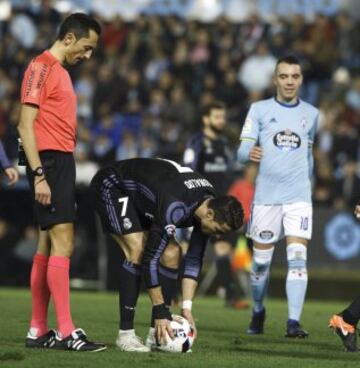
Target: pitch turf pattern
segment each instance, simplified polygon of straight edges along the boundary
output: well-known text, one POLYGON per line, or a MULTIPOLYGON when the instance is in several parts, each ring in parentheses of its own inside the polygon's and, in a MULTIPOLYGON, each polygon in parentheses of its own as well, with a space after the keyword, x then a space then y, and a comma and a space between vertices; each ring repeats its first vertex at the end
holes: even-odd
MULTIPOLYGON (((30 296, 28 290, 0 289, 0 367, 8 368, 39 367, 106 368, 133 367, 162 368, 242 367, 261 368, 274 367, 278 368, 345 367, 353 367, 360 366, 360 353, 344 353, 339 339, 327 327, 329 317, 343 308, 346 303, 308 301, 305 306, 303 321, 304 326, 310 333, 310 338, 303 340, 284 339, 287 308, 284 300, 273 300, 267 302, 267 319, 264 336, 249 336, 245 334, 251 311, 240 311, 225 309, 221 300, 214 298, 197 298, 194 308, 199 333, 199 337, 194 346, 192 354, 145 353, 141 354, 120 352, 115 346, 115 340, 117 333, 117 295, 113 293, 95 293, 73 292, 71 301, 74 319, 79 327, 84 328, 91 339, 107 343, 108 350, 101 353, 81 353, 45 350, 40 351, 25 349, 24 344, 30 310, 30 296)), ((148 330, 149 312, 149 298, 144 294, 140 300, 137 310, 137 333, 144 338, 148 330)), ((51 309, 50 314, 53 323, 53 313, 51 309)), ((173 312, 180 312, 175 308, 173 312)))

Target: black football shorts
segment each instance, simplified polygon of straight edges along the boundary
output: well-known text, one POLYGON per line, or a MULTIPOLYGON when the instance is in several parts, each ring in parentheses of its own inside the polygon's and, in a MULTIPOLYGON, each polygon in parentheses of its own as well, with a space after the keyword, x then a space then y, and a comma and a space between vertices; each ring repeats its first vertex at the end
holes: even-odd
MULTIPOLYGON (((40 152, 40 159, 45 171, 46 180, 51 190, 51 205, 45 207, 36 201, 34 205, 35 217, 41 229, 45 230, 56 224, 73 223, 75 219, 76 206, 75 201, 75 179, 76 175, 74 158, 72 153, 68 152, 54 151, 50 150, 40 152)), ((28 166, 27 168, 27 174, 33 198, 34 198, 34 178, 28 166)))
POLYGON ((151 225, 151 219, 147 218, 137 211, 130 198, 126 192, 113 180, 111 178, 111 172, 106 172, 106 170, 102 170, 99 174, 95 175, 90 185, 91 190, 91 194, 95 209, 100 218, 104 232, 121 235, 125 235, 148 230, 151 225))

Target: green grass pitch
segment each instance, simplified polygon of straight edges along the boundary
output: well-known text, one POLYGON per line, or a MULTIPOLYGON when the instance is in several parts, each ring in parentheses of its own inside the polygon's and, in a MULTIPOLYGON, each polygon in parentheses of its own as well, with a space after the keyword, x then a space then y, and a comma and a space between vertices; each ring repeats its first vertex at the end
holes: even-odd
MULTIPOLYGON (((100 353, 82 353, 47 350, 30 350, 24 348, 24 339, 28 326, 30 311, 30 291, 18 289, 0 289, 0 367, 8 368, 39 367, 103 368, 122 367, 138 368, 145 367, 191 368, 214 367, 238 367, 265 368, 269 367, 304 368, 316 367, 337 368, 360 366, 360 355, 356 353, 344 353, 339 339, 327 327, 328 319, 331 314, 342 309, 346 303, 306 301, 302 323, 311 334, 307 340, 295 340, 283 338, 287 313, 286 300, 268 300, 267 305, 267 318, 265 334, 261 336, 248 336, 244 333, 249 321, 250 311, 238 311, 224 308, 222 301, 216 298, 198 298, 194 304, 194 313, 196 317, 199 336, 193 347, 193 354, 175 354, 154 352, 142 354, 121 352, 117 350, 114 343, 118 327, 117 297, 116 293, 102 293, 72 292, 72 306, 73 316, 77 326, 84 328, 91 339, 102 341, 108 344, 108 350, 100 353)), ((142 295, 137 310, 136 327, 139 335, 145 337, 148 330, 150 305, 147 295, 142 295)), ((50 321, 54 327, 53 311, 50 310, 50 321)), ((180 312, 174 307, 173 312, 180 312)))

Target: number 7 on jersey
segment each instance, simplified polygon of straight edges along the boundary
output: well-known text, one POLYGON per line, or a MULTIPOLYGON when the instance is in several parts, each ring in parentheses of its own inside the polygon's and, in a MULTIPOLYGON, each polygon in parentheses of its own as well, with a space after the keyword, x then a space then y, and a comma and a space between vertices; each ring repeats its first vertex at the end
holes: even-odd
POLYGON ((119 203, 122 203, 121 217, 125 216, 127 208, 128 202, 128 197, 120 197, 118 200, 119 203))

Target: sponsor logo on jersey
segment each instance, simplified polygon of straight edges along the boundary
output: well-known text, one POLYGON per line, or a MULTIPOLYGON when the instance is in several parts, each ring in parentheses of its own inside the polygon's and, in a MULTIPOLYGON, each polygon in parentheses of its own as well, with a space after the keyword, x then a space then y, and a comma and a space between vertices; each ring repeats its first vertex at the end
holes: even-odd
POLYGON ((273 238, 274 234, 272 231, 268 230, 265 230, 261 231, 259 235, 261 239, 265 240, 269 240, 273 238))
POLYGON ((292 151, 298 149, 301 145, 301 139, 299 135, 289 129, 286 129, 286 130, 276 133, 273 139, 274 145, 278 148, 283 151, 292 151))
POLYGON ((168 236, 171 237, 173 237, 175 235, 176 231, 176 226, 173 224, 168 224, 170 225, 166 225, 165 228, 166 231, 168 236))
POLYGON ((204 171, 207 172, 223 172, 227 170, 227 165, 225 161, 224 157, 220 156, 216 156, 214 162, 206 162, 204 166, 204 171))
POLYGON ((247 118, 244 123, 243 129, 242 130, 242 134, 247 134, 251 133, 252 128, 252 124, 253 124, 251 119, 249 118, 247 118))
POLYGON ((123 226, 125 230, 129 230, 132 226, 132 223, 129 218, 125 217, 123 220, 123 226))
POLYGON ((271 118, 269 122, 272 124, 275 123, 277 123, 277 121, 274 117, 272 118, 271 118))

